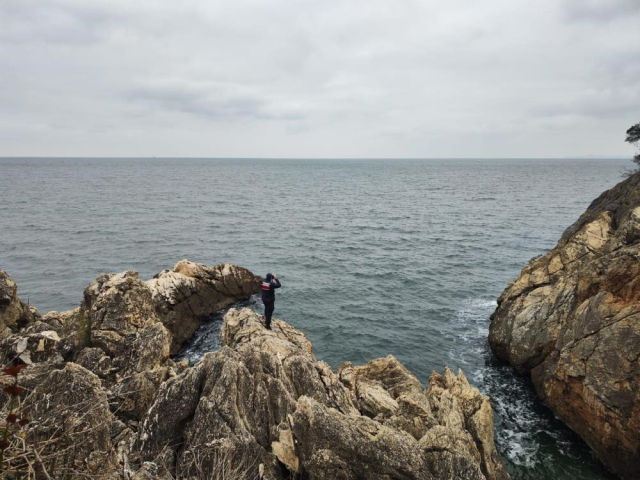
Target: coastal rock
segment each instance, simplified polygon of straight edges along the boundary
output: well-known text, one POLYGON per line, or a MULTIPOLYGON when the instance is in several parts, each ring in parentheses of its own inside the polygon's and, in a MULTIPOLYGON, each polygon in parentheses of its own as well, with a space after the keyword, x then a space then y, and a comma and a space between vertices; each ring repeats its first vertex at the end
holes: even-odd
POLYGON ((433 478, 506 479, 508 475, 498 458, 493 441, 493 421, 489 400, 469 385, 461 372, 457 377, 446 369, 444 377, 434 374, 428 390, 393 357, 375 360, 362 367, 345 366, 336 374, 326 363, 316 360, 310 343, 302 333, 281 320, 273 320, 271 331, 264 328, 261 316, 249 309, 231 309, 225 316, 221 334, 223 346, 219 351, 207 354, 201 362, 161 386, 140 431, 138 447, 146 461, 153 461, 167 445, 173 447, 176 454, 175 472, 192 472, 196 465, 212 465, 212 458, 223 455, 229 449, 235 452, 234 464, 242 464, 250 474, 269 479, 283 479, 294 473, 310 479, 338 478, 421 479, 433 478), (194 463, 197 451, 202 457, 194 463))
POLYGON ((118 465, 111 439, 112 427, 114 419, 109 407, 106 394, 97 376, 85 369, 73 363, 67 363, 63 369, 52 371, 25 400, 23 411, 32 420, 26 434, 41 448, 40 457, 46 459, 46 465, 55 465, 55 478, 63 480, 85 477, 100 479, 116 479, 118 465))
MULTIPOLYGON (((21 386, 30 391, 42 382, 52 370, 64 367, 65 361, 60 352, 61 339, 56 331, 47 322, 36 320, 21 332, 13 334, 0 341, 0 365, 19 364, 24 364, 29 367, 21 372, 21 386)), ((4 404, 6 399, 0 392, 0 407, 4 404)))
POLYGON ((623 478, 640 478, 640 339, 640 174, 635 174, 600 196, 574 224, 565 231, 557 245, 552 251, 530 262, 515 281, 501 295, 491 321, 489 340, 494 353, 523 373, 530 374, 537 393, 554 412, 586 441, 609 468, 623 478))
POLYGON ((181 259, 172 270, 164 270, 146 283, 152 293, 152 298, 158 317, 172 334, 171 354, 176 354, 183 343, 190 338, 203 321, 213 316, 216 312, 241 300, 247 300, 251 295, 260 292, 260 279, 248 270, 231 264, 224 264, 211 267, 181 259))
POLYGON ((0 339, 5 338, 20 329, 39 318, 39 314, 35 308, 30 307, 17 297, 17 285, 4 270, 0 269, 0 339))
POLYGON ((79 312, 79 330, 86 330, 87 341, 84 347, 100 348, 111 360, 111 370, 121 378, 131 374, 143 372, 158 367, 168 358, 171 335, 157 317, 150 290, 143 281, 139 280, 136 272, 129 271, 119 274, 102 274, 85 290, 84 299, 79 312))
POLYGON ((75 337, 86 338, 86 342, 81 342, 82 349, 78 352, 77 361, 101 377, 107 386, 112 386, 112 396, 110 401, 119 418, 139 420, 147 410, 158 388, 171 372, 164 364, 169 357, 171 335, 157 317, 150 290, 136 272, 128 271, 120 274, 103 274, 91 283, 84 293, 84 298, 75 322, 79 332, 75 337))
MULTIPOLYGON (((68 312, 50 312, 41 317, 18 300, 16 286, 7 275, 2 276, 2 320, 4 326, 0 340, 0 359, 5 364, 26 364, 19 376, 19 385, 23 388, 21 412, 34 418, 29 431, 34 442, 53 440, 42 465, 56 478, 75 478, 83 475, 92 478, 138 478, 169 478, 165 464, 175 465, 175 452, 164 448, 154 460, 159 463, 141 463, 139 453, 131 448, 141 421, 146 417, 160 385, 180 372, 186 373, 192 370, 185 361, 177 364, 169 358, 172 336, 158 316, 157 309, 168 308, 166 303, 155 303, 160 298, 133 270, 120 273, 100 275, 86 288, 81 306, 68 312), (92 435, 96 430, 97 436, 87 443, 81 435, 92 435), (88 445, 77 447, 72 442, 84 442, 88 445)), ((176 303, 179 309, 188 305, 191 313, 182 310, 182 321, 198 324, 206 313, 213 313, 236 299, 245 299, 257 290, 257 278, 244 269, 229 264, 210 268, 183 260, 176 265, 175 274, 194 282, 194 290, 176 303), (195 298, 200 294, 215 304, 196 307, 195 298), (216 295, 205 290, 215 287, 216 295)), ((232 444, 226 440, 221 448, 200 445, 190 451, 184 451, 183 456, 198 465, 206 459, 216 465, 232 460, 239 473, 243 464, 227 447, 232 444)), ((0 391, 0 409, 8 408, 8 396, 0 391)), ((262 472, 277 467, 274 456, 270 467, 262 466, 262 472)))
MULTIPOLYGON (((281 480, 291 478, 326 479, 505 479, 509 478, 497 456, 493 439, 493 419, 489 399, 469 385, 462 373, 433 374, 427 389, 391 355, 358 367, 345 362, 337 372, 314 356, 312 345, 301 331, 276 318, 270 331, 263 326, 264 317, 247 308, 229 310, 224 317, 221 333, 222 348, 191 367, 185 362, 175 363, 169 356, 174 331, 183 336, 208 315, 258 290, 257 276, 230 265, 210 268, 184 261, 149 282, 142 282, 135 271, 101 275, 85 290, 81 307, 66 313, 50 312, 0 340, 0 352, 5 360, 28 365, 18 376, 19 385, 25 387, 18 413, 32 419, 26 428, 27 443, 44 447, 26 453, 53 478, 94 478, 108 480, 124 478, 219 478, 281 480)), ((0 408, 7 409, 7 397, 1 397, 0 408)))

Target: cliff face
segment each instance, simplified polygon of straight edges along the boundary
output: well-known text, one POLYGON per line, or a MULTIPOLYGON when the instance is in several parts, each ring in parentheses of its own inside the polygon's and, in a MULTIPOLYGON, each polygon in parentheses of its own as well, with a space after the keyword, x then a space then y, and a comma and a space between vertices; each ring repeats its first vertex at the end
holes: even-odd
POLYGON ((433 374, 427 389, 391 355, 358 367, 346 363, 336 372, 316 358, 304 334, 281 320, 275 320, 271 332, 263 327, 263 317, 248 309, 229 311, 223 320, 222 347, 192 367, 174 362, 168 357, 176 338, 183 339, 205 315, 234 299, 246 298, 259 286, 250 272, 230 265, 210 268, 184 261, 145 283, 133 272, 100 276, 87 288, 80 308, 64 313, 52 312, 0 340, 0 353, 4 360, 29 364, 19 377, 26 391, 21 413, 31 417, 25 438, 42 446, 32 461, 44 467, 52 478, 153 479, 193 478, 334 479, 508 479, 496 452, 493 437, 493 417, 489 399, 470 386, 462 373, 433 374))
POLYGON ((600 196, 577 221, 565 231, 557 245, 551 252, 532 261, 498 299, 498 306, 491 318, 489 341, 494 353, 523 373, 530 374, 537 393, 552 410, 587 442, 608 467, 623 478, 640 478, 640 388, 640 188, 640 174, 636 174, 600 196))

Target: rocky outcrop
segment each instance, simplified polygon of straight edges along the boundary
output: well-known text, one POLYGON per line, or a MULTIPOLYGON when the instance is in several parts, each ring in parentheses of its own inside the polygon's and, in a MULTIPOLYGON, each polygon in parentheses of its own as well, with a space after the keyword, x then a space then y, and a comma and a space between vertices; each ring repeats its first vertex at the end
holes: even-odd
POLYGON ((577 221, 565 231, 557 245, 551 252, 532 261, 498 299, 498 306, 492 317, 489 340, 494 352, 521 372, 530 374, 537 392, 547 405, 588 443, 605 464, 623 478, 640 478, 640 343, 640 174, 636 174, 600 196, 577 221))
POLYGON ((170 450, 177 471, 186 476, 195 474, 194 456, 199 450, 203 456, 199 464, 207 464, 207 446, 232 450, 246 463, 248 471, 267 479, 282 479, 293 473, 312 479, 336 478, 341 479, 419 479, 436 478, 495 479, 508 477, 495 451, 492 413, 489 400, 468 384, 463 374, 454 375, 447 369, 444 376, 434 374, 428 390, 393 357, 378 359, 362 367, 345 364, 337 374, 327 364, 316 359, 310 344, 303 334, 284 322, 276 320, 272 331, 263 328, 261 316, 248 309, 229 311, 225 317, 222 332, 223 349, 209 354, 196 366, 162 385, 141 430, 138 445, 144 460, 151 461, 170 450))
MULTIPOLYGON (((23 456, 40 466, 39 478, 47 473, 56 478, 131 478, 161 478, 154 473, 160 468, 157 464, 130 465, 128 460, 139 423, 145 416, 161 384, 186 368, 187 364, 176 364, 169 357, 171 345, 182 343, 174 341, 173 332, 180 336, 185 330, 193 331, 208 314, 237 300, 246 300, 256 289, 258 278, 246 270, 229 264, 210 268, 183 260, 171 271, 165 271, 148 283, 139 279, 136 271, 100 275, 85 291, 81 306, 68 312, 50 312, 42 317, 17 297, 17 287, 5 272, 0 270, 0 360, 4 364, 23 364, 27 366, 20 374, 20 387, 24 389, 21 413, 32 419, 25 429, 27 444, 34 448, 21 450, 23 456), (166 329, 163 320, 174 330, 166 329)), ((7 410, 9 397, 0 391, 0 409, 7 410)))
POLYGON ((424 390, 418 379, 392 356, 371 361, 362 367, 354 367, 349 363, 342 364, 339 373, 341 380, 355 396, 359 410, 362 414, 380 421, 384 425, 404 431, 431 449, 442 448, 442 455, 431 459, 440 464, 430 470, 448 471, 453 479, 459 473, 445 464, 451 459, 444 452, 453 448, 461 455, 465 452, 472 452, 476 459, 479 453, 481 460, 480 465, 485 478, 506 478, 503 467, 495 449, 493 431, 493 413, 489 398, 479 394, 478 390, 470 386, 464 374, 459 370, 457 377, 446 367, 444 377, 433 371, 428 390, 424 390))
POLYGON ((84 299, 79 312, 80 321, 85 323, 88 331, 86 347, 96 348, 112 359, 110 370, 122 377, 131 373, 150 370, 158 366, 169 357, 169 348, 171 341, 171 335, 157 317, 150 289, 139 279, 136 272, 128 271, 120 274, 104 274, 99 277, 85 290, 84 299))
POLYGON ((171 354, 175 354, 186 340, 190 338, 203 321, 213 316, 216 312, 241 300, 245 300, 260 291, 260 278, 243 268, 230 264, 226 264, 209 267, 186 260, 182 260, 176 264, 172 270, 165 270, 146 283, 151 291, 156 311, 162 322, 172 334, 171 354))
POLYGON ((4 270, 0 269, 0 339, 4 338, 10 335, 14 332, 34 321, 39 317, 37 310, 29 306, 19 299, 17 292, 17 285, 4 270))
MULTIPOLYGON (((107 393, 98 377, 80 366, 70 362, 61 369, 51 371, 26 399, 23 410, 33 425, 31 430, 39 458, 45 458, 48 464, 55 464, 54 478, 67 479, 88 477, 97 479, 114 480, 121 478, 118 474, 118 463, 114 447, 115 436, 111 434, 117 423, 110 409, 107 393)), ((48 478, 44 475, 45 467, 38 478, 48 478)))
MULTIPOLYGON (((249 309, 230 309, 224 317, 221 334, 222 348, 191 367, 185 362, 176 363, 168 356, 176 334, 183 340, 208 315, 238 299, 245 299, 256 290, 256 276, 231 264, 210 268, 184 261, 146 283, 134 271, 99 276, 85 291, 81 307, 66 313, 50 312, 0 340, 0 353, 5 361, 28 365, 19 375, 20 386, 25 388, 19 414, 31 418, 17 442, 21 457, 30 460, 37 478, 157 479, 192 478, 221 478, 282 480, 290 478, 321 479, 505 479, 509 478, 497 455, 493 438, 493 418, 489 399, 470 386, 462 373, 433 374, 427 389, 391 355, 358 367, 345 362, 337 372, 314 356, 312 346, 303 333, 281 320, 273 320, 273 330, 264 329, 262 316, 249 309)), ((7 409, 7 399, 0 396, 0 409, 7 409)))

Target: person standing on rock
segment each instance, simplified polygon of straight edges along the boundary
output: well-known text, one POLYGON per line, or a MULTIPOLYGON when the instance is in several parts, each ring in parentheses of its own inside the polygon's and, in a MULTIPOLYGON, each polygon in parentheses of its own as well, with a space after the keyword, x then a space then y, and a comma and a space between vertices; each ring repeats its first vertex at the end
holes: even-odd
POLYGON ((261 285, 262 291, 262 299, 265 309, 265 324, 267 329, 271 329, 271 320, 275 305, 275 289, 281 287, 280 281, 278 280, 277 276, 270 273, 267 273, 265 280, 263 280, 261 285))

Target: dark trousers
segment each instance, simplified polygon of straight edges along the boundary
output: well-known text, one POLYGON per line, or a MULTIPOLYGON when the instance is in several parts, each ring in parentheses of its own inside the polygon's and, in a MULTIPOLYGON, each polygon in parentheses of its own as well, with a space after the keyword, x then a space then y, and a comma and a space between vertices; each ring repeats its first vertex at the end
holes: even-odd
POLYGON ((269 329, 271 328, 271 320, 275 305, 275 301, 264 301, 265 312, 266 328, 269 329))

